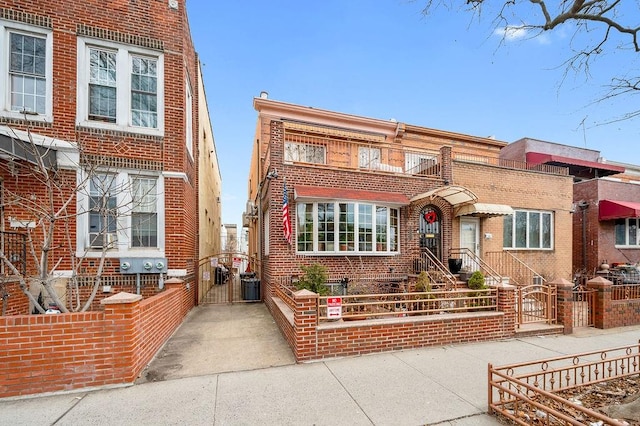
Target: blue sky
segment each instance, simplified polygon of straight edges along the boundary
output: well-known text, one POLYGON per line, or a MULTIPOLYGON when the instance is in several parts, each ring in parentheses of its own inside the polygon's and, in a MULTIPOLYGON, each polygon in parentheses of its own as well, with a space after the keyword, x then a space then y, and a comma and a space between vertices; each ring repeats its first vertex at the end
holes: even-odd
POLYGON ((584 73, 564 75, 563 62, 570 57, 570 32, 563 28, 535 39, 517 38, 503 42, 489 19, 479 21, 467 13, 450 13, 442 9, 427 18, 420 14, 423 1, 385 0, 327 0, 320 2, 288 0, 252 1, 186 0, 193 40, 203 66, 204 81, 223 182, 223 222, 240 224, 247 197, 247 178, 257 115, 251 102, 262 91, 268 91, 270 99, 381 119, 393 118, 406 123, 478 136, 494 136, 499 140, 510 142, 527 137, 598 150, 608 160, 640 164, 640 122, 628 120, 606 125, 600 125, 638 106, 635 97, 596 102, 605 92, 603 85, 609 82, 612 70, 639 75, 638 54, 617 50, 609 52, 590 67, 590 78, 586 79, 584 73))

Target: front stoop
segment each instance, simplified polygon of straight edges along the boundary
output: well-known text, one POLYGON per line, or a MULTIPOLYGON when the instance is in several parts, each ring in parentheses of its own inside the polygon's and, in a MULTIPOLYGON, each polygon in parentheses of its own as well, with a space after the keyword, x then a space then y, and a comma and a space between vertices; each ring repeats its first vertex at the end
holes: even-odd
POLYGON ((532 323, 528 324, 524 324, 517 328, 516 327, 515 337, 517 338, 539 336, 556 335, 560 335, 564 333, 564 326, 560 324, 551 325, 543 323, 532 323))

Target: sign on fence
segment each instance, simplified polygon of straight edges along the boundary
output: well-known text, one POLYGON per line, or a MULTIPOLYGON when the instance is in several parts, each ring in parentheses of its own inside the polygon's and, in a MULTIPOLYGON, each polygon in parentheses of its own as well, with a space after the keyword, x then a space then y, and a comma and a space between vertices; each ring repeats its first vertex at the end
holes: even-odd
POLYGON ((332 319, 341 318, 342 314, 342 301, 341 297, 329 297, 327 300, 327 318, 332 319))

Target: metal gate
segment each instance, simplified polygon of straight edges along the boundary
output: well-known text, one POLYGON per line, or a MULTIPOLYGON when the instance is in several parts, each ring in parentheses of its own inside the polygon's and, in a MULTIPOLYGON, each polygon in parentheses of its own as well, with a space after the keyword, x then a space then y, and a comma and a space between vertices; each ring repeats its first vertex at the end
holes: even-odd
POLYGON ((246 269, 247 261, 247 255, 240 253, 221 253, 201 259, 198 264, 198 304, 221 304, 239 302, 243 301, 240 275, 246 269))
POLYGON ((533 323, 540 323, 555 324, 557 316, 557 291, 556 287, 542 284, 536 284, 532 285, 519 287, 517 293, 517 304, 516 306, 518 327, 524 324, 533 323))
POLYGON ((593 327, 595 324, 595 317, 594 308, 595 296, 598 290, 592 289, 586 289, 581 286, 577 286, 573 291, 572 303, 573 311, 573 327, 593 327))

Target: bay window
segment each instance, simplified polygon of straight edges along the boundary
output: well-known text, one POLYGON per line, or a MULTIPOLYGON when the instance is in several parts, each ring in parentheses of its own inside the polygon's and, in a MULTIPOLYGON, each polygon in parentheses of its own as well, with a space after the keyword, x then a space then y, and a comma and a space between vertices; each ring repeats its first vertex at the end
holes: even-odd
POLYGON ((298 202, 296 206, 296 246, 298 252, 329 254, 356 253, 361 254, 372 253, 370 254, 397 252, 399 245, 397 239, 399 232, 399 210, 388 206, 359 202, 298 202))

